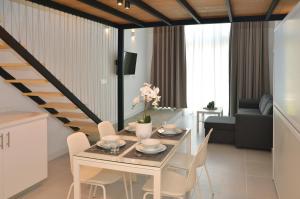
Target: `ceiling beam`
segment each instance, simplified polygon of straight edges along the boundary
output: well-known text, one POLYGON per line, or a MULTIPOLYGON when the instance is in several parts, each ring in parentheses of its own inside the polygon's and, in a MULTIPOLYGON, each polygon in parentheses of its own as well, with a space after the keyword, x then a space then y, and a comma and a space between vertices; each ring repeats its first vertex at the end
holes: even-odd
POLYGON ((137 19, 131 16, 119 11, 119 10, 113 8, 99 1, 95 0, 78 0, 81 2, 93 7, 97 9, 99 9, 108 13, 126 20, 140 27, 143 27, 143 24, 144 22, 137 19))
POLYGON ((233 22, 233 18, 232 9, 231 0, 225 0, 225 2, 228 14, 229 21, 232 23, 233 22))
POLYGON ((201 23, 201 19, 200 17, 190 4, 185 0, 177 0, 178 3, 190 14, 195 21, 199 24, 201 23))
POLYGON ((278 4, 280 0, 272 0, 272 3, 270 5, 265 17, 265 20, 269 20, 269 19, 271 16, 274 10, 278 4))
MULTIPOLYGON (((237 17, 239 16, 234 17, 234 22, 239 22, 258 21, 262 21, 265 19, 265 15, 260 15, 262 16, 243 16, 237 17)), ((224 23, 228 23, 229 21, 227 15, 226 17, 216 18, 202 18, 201 23, 204 24, 211 24, 224 23)), ((198 24, 195 20, 191 19, 189 20, 182 20, 172 21, 172 25, 193 25, 198 24)), ((144 23, 144 26, 147 27, 155 27, 166 26, 165 23, 161 22, 147 22, 149 23, 144 23)), ((283 20, 286 15, 287 14, 279 14, 275 15, 272 15, 269 19, 269 21, 278 20, 283 20)), ((121 25, 121 28, 125 29, 138 28, 140 28, 133 24, 124 24, 126 25, 121 25)))
POLYGON ((49 1, 42 0, 44 1, 38 0, 26 0, 43 6, 44 6, 61 11, 66 13, 80 17, 93 21, 110 26, 117 28, 119 27, 119 24, 113 22, 103 18, 93 15, 86 13, 81 11, 64 5, 53 1, 47 0, 49 1))
POLYGON ((172 23, 170 19, 152 7, 140 0, 130 0, 130 4, 131 3, 147 12, 152 15, 164 22, 164 23, 168 25, 172 25, 172 23))

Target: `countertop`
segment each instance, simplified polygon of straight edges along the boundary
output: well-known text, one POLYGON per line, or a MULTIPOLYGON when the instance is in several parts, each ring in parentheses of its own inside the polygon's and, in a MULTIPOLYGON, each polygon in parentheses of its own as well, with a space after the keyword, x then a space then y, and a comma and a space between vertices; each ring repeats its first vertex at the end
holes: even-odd
POLYGON ((0 129, 2 129, 8 127, 13 126, 17 124, 24 123, 31 121, 32 121, 41 119, 49 117, 47 113, 35 112, 26 112, 14 111, 11 111, 7 112, 0 112, 0 129))

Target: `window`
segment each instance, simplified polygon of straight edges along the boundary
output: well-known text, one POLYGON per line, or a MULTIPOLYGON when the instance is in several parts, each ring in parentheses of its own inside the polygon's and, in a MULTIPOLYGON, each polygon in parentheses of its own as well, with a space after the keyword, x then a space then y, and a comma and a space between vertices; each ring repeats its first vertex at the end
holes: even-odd
POLYGON ((187 98, 188 108, 194 110, 204 107, 211 101, 215 101, 216 106, 220 106, 223 107, 224 114, 227 115, 229 110, 229 46, 230 24, 213 24, 211 25, 195 25, 185 26, 186 46, 187 70, 187 98))

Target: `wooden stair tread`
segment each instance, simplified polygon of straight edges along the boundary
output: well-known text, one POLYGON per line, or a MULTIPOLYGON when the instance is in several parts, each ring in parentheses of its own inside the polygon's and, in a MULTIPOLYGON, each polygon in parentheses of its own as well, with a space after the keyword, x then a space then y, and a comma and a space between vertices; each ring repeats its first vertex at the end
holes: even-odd
POLYGON ((27 63, 1 63, 0 66, 4 68, 11 69, 21 69, 25 67, 26 68, 30 67, 32 66, 27 63))
POLYGON ((66 103, 54 102, 50 102, 42 105, 39 105, 39 107, 43 108, 47 108, 62 109, 71 109, 73 110, 78 109, 77 106, 72 103, 66 103))
POLYGON ((64 96, 62 93, 58 92, 31 92, 27 93, 23 93, 24 96, 36 96, 48 98, 55 97, 60 97, 64 96))
POLYGON ((9 49, 9 48, 6 44, 2 43, 0 43, 0 49, 9 49))
POLYGON ((84 113, 68 112, 60 112, 56 114, 53 115, 57 117, 71 118, 84 119, 88 119, 88 118, 84 113))
POLYGON ((72 127, 78 127, 80 130, 81 131, 88 133, 91 133, 98 132, 98 129, 97 124, 91 122, 77 121, 72 121, 70 122, 65 124, 65 126, 72 127))
POLYGON ((46 84, 49 82, 45 79, 15 79, 13 80, 5 80, 5 82, 10 83, 15 83, 30 84, 46 84))

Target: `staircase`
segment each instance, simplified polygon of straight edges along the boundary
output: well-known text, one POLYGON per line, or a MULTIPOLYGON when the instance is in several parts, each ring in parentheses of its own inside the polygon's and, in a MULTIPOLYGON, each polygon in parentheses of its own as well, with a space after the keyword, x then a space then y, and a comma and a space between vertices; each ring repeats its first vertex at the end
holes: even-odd
POLYGON ((64 123, 64 126, 69 127, 75 131, 81 131, 89 135, 94 134, 92 135, 98 134, 97 124, 102 121, 68 89, 53 75, 49 72, 43 64, 42 64, 28 51, 17 41, 0 25, 0 53, 7 52, 14 54, 21 63, 2 63, 0 59, 0 74, 5 80, 5 82, 12 85, 22 92, 22 95, 30 98, 37 103, 39 107, 44 109, 64 123))

